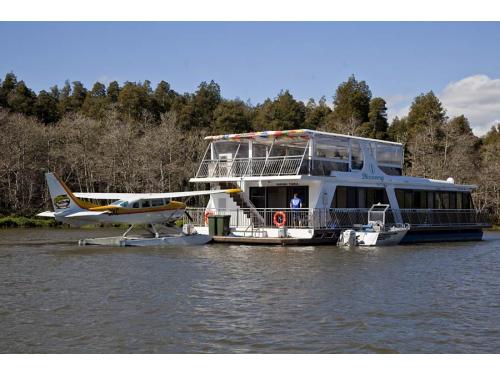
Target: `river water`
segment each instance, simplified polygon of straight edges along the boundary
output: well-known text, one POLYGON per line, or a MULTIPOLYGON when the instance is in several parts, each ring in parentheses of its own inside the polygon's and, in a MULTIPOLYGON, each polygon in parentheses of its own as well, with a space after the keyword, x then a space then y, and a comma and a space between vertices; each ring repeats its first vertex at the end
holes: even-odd
POLYGON ((345 250, 333 246, 307 247, 271 247, 212 245, 180 248, 125 248, 77 247, 78 238, 119 234, 117 230, 18 229, 0 231, 0 353, 250 353, 435 353, 500 352, 500 233, 485 233, 485 241, 473 242, 413 245, 388 248, 345 250))

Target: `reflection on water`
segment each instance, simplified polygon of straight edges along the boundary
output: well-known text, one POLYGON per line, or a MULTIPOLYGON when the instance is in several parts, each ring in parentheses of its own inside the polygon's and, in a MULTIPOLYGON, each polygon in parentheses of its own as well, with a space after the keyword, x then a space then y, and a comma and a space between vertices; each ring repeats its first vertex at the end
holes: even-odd
POLYGON ((331 246, 315 247, 269 247, 214 245, 179 248, 123 248, 77 247, 78 238, 118 234, 113 230, 4 230, 0 231, 0 352, 151 352, 174 353, 195 352, 291 352, 326 353, 349 352, 375 353, 500 352, 500 233, 487 233, 483 242, 432 244, 348 250, 331 246))

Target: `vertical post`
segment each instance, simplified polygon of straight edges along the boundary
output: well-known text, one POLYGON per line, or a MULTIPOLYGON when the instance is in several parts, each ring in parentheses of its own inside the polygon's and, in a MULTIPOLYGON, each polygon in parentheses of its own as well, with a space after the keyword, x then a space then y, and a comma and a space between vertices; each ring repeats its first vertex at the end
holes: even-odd
POLYGON ((264 165, 261 172, 261 177, 264 173, 265 169, 267 165, 267 163, 269 156, 271 153, 275 140, 275 138, 274 137, 270 148, 269 149, 268 151, 266 147, 266 156, 265 160, 264 165))
POLYGON ((308 159, 309 157, 308 164, 308 175, 310 175, 312 174, 312 170, 314 166, 313 158, 314 154, 315 145, 315 141, 313 137, 310 137, 308 143, 308 159))
POLYGON ((351 139, 349 139, 348 155, 349 161, 349 172, 352 171, 352 151, 351 153, 352 146, 351 139))

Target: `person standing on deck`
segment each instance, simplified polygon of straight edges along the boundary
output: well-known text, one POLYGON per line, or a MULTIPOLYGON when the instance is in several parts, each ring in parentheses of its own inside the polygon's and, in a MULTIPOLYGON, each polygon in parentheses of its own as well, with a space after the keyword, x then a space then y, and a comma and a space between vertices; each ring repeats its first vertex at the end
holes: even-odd
POLYGON ((295 192, 293 197, 290 201, 290 208, 292 211, 292 222, 295 227, 296 224, 298 220, 298 225, 301 226, 300 214, 298 210, 302 208, 302 200, 299 198, 297 192, 296 194, 295 192))

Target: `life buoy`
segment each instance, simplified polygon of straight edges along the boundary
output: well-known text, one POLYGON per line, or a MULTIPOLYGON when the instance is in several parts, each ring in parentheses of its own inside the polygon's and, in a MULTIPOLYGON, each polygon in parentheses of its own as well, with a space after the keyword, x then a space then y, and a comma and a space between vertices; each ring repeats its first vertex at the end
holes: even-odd
POLYGON ((207 224, 208 224, 208 217, 213 215, 213 212, 211 211, 205 211, 204 216, 204 223, 207 224))
POLYGON ((278 211, 274 214, 273 218, 273 222, 276 227, 281 228, 285 226, 286 222, 286 216, 284 212, 282 211, 278 211))

